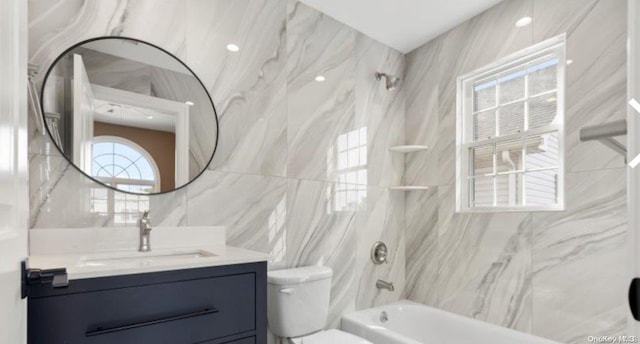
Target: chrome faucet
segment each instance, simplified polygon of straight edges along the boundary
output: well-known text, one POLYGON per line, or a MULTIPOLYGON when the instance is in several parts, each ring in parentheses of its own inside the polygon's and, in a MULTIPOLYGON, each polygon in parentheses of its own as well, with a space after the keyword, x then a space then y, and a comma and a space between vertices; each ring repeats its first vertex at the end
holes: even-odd
POLYGON ((391 292, 395 291, 394 290, 394 286, 392 282, 389 282, 381 280, 377 280, 376 285, 377 288, 380 289, 385 289, 391 292))
POLYGON ((152 229, 151 224, 149 217, 149 209, 143 213, 142 217, 138 221, 139 228, 140 232, 139 251, 142 252, 147 252, 151 251, 150 238, 150 233, 152 229))

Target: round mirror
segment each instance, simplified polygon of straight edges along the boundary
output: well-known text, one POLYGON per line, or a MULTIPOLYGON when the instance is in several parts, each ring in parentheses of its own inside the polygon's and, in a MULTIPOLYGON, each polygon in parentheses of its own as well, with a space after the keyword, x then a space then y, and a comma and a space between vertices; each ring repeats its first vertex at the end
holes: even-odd
POLYGON ((82 42, 68 49, 57 58, 46 74, 41 93, 42 112, 48 133, 62 155, 79 170, 93 180, 113 189, 136 194, 154 194, 167 192, 183 187, 196 178, 206 169, 215 152, 218 138, 218 120, 211 97, 198 77, 179 59, 157 46, 135 39, 119 37, 103 37, 82 42))

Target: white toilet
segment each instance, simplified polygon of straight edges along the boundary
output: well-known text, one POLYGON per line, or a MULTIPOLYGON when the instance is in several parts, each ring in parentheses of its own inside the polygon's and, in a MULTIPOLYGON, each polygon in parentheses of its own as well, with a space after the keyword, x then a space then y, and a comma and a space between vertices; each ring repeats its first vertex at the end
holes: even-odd
POLYGON ((328 314, 331 284, 332 271, 329 267, 313 266, 273 271, 268 272, 268 320, 271 331, 277 336, 289 339, 289 343, 304 344, 372 344, 371 342, 351 334, 338 330, 330 330, 322 331, 325 325, 328 314))

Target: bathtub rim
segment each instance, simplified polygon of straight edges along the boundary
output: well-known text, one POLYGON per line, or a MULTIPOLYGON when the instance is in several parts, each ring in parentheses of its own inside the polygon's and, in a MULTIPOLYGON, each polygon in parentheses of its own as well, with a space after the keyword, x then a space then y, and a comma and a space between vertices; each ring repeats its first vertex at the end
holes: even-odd
MULTIPOLYGON (((345 332, 350 332, 344 328, 343 322, 350 322, 357 325, 367 330, 376 332, 384 337, 390 337, 390 339, 403 340, 407 342, 407 344, 411 343, 422 344, 422 343, 401 333, 395 332, 383 326, 378 326, 374 328, 377 324, 369 322, 364 314, 375 314, 391 307, 416 306, 420 308, 424 308, 433 313, 438 314, 463 323, 476 325, 480 322, 483 326, 487 326, 491 330, 496 330, 515 335, 532 337, 539 340, 541 344, 563 344, 551 339, 535 335, 529 332, 524 332, 494 324, 483 320, 477 319, 437 308, 406 299, 403 299, 398 301, 383 305, 360 310, 346 314, 341 317, 341 327, 345 332)), ((365 337, 361 334, 351 332, 356 335, 361 337, 365 337)))

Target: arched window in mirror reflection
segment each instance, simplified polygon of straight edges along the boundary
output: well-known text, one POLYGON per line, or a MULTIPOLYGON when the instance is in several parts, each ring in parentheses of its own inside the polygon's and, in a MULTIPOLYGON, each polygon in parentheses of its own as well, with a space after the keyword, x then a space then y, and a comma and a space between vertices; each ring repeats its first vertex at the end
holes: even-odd
POLYGON ((158 168, 154 160, 148 152, 133 142, 123 138, 106 136, 95 137, 92 146, 92 168, 91 175, 96 179, 106 184, 121 190, 130 192, 143 193, 158 192, 159 178, 158 168))
MULTIPOLYGON (((92 143, 92 155, 91 176, 105 184, 124 191, 139 193, 148 193, 157 192, 160 186, 160 174, 156 163, 152 157, 146 150, 135 143, 123 138, 111 136, 100 136, 95 138, 92 143)), ((93 188, 91 199, 91 207, 94 214, 111 217, 115 225, 124 225, 135 224, 140 213, 149 209, 149 197, 116 192, 103 188, 93 188)))

